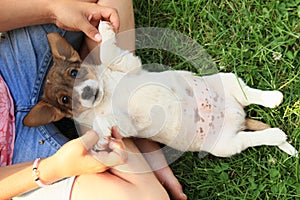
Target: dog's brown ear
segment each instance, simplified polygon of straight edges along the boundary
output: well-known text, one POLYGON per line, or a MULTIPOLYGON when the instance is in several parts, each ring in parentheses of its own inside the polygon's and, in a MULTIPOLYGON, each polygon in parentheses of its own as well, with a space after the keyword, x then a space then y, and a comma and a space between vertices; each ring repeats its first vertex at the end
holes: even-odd
POLYGON ((66 61, 75 62, 81 62, 80 56, 79 55, 76 50, 74 50, 72 46, 60 35, 57 33, 54 32, 52 33, 47 34, 47 36, 50 46, 54 59, 58 59, 66 61))
POLYGON ((48 123, 57 121, 61 119, 67 115, 63 113, 63 112, 54 106, 42 100, 43 101, 38 102, 29 112, 25 117, 23 120, 23 124, 26 126, 30 126, 30 127, 43 125, 48 123))

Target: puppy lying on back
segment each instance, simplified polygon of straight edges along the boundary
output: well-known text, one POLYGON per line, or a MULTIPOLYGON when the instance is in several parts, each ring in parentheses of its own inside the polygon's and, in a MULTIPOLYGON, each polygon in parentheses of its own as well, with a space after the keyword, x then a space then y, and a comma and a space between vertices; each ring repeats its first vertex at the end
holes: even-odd
MULTIPOLYGON (((214 75, 199 77, 185 71, 149 72, 142 70, 140 59, 129 52, 122 50, 116 46, 115 34, 109 23, 101 21, 99 28, 102 38, 100 58, 101 66, 82 66, 79 74, 78 72, 81 62, 78 55, 66 41, 57 34, 49 34, 48 37, 54 58, 54 65, 47 77, 43 99, 29 113, 24 120, 24 125, 35 126, 58 120, 64 117, 72 117, 80 123, 93 128, 102 138, 110 135, 111 127, 117 125, 123 137, 135 137, 148 138, 182 151, 204 151, 220 157, 227 157, 238 153, 247 148, 262 145, 275 145, 290 155, 296 156, 298 152, 286 140, 286 134, 278 128, 270 128, 261 122, 245 119, 244 107, 253 104, 258 104, 266 107, 273 108, 277 106, 282 102, 283 96, 279 91, 264 91, 248 87, 241 79, 230 73, 219 73, 214 75), (251 129, 255 131, 245 131, 251 129)), ((103 139, 97 143, 99 150, 105 141, 103 139)))

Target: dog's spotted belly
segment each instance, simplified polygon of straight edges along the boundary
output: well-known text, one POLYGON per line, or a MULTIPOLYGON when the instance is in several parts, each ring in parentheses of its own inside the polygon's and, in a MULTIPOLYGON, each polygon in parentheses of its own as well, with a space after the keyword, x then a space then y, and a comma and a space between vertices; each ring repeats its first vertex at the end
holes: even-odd
MULTIPOLYGON (((144 83, 142 87, 135 86, 128 98, 128 114, 137 132, 137 137, 150 138, 182 151, 197 151, 201 150, 207 138, 210 140, 217 139, 218 135, 221 131, 225 115, 225 104, 224 97, 215 91, 206 84, 203 78, 194 76, 190 73, 182 72, 172 72, 166 72, 158 74, 152 74, 156 79, 155 83, 150 77, 148 80, 144 77, 144 83)), ((134 81, 128 79, 128 83, 133 83, 134 81)))
MULTIPOLYGON (((193 97, 193 103, 188 105, 197 105, 186 109, 190 109, 193 111, 193 115, 191 117, 185 116, 183 124, 188 124, 187 129, 187 133, 188 137, 179 139, 179 141, 184 141, 188 142, 184 146, 188 145, 188 151, 200 151, 207 148, 207 146, 213 145, 214 141, 217 141, 219 134, 221 134, 224 121, 225 117, 225 104, 224 95, 223 91, 216 91, 201 77, 190 76, 186 78, 192 88, 192 92, 187 92, 188 95, 193 97)), ((179 144, 176 145, 180 146, 179 144)))
MULTIPOLYGON (((217 141, 219 134, 221 134, 224 121, 225 117, 225 109, 224 90, 216 91, 214 87, 212 87, 209 83, 205 81, 205 78, 201 77, 196 77, 194 76, 189 78, 189 81, 193 88, 194 96, 197 106, 198 107, 193 109, 195 109, 194 117, 194 121, 196 129, 194 135, 195 133, 195 139, 191 144, 189 150, 192 151, 198 151, 208 148, 205 146, 211 146, 214 141, 217 141)), ((216 84, 222 84, 220 83, 218 79, 216 79, 216 84)))

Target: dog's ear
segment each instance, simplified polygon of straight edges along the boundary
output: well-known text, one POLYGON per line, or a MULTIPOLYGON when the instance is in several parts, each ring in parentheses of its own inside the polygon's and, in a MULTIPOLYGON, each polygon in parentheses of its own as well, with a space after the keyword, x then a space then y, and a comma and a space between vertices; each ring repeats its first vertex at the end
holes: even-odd
POLYGON ((26 126, 30 126, 30 127, 43 125, 48 123, 57 121, 67 116, 63 112, 54 106, 42 100, 36 104, 29 112, 25 117, 23 120, 23 124, 26 126))
POLYGON ((74 50, 72 46, 60 35, 57 33, 54 32, 52 33, 47 34, 47 36, 50 46, 53 56, 54 60, 57 59, 73 62, 81 62, 80 56, 79 55, 76 50, 74 50))

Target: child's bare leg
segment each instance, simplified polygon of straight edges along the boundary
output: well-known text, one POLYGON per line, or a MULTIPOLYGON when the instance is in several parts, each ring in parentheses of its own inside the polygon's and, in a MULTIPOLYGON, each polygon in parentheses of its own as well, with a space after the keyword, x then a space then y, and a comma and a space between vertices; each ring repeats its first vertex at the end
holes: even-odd
POLYGON ((92 200, 95 199, 125 199, 131 200, 138 199, 136 200, 149 199, 161 199, 159 200, 169 199, 168 195, 166 191, 151 171, 150 168, 140 152, 132 141, 133 140, 125 139, 124 142, 128 151, 135 153, 133 154, 129 153, 129 157, 126 165, 121 166, 121 169, 127 171, 119 171, 115 169, 112 169, 106 172, 97 174, 92 174, 84 175, 77 177, 74 183, 72 191, 71 200, 75 200, 88 199, 92 200), (145 173, 141 173, 141 169, 145 169, 145 173), (137 173, 134 171, 137 170, 137 173))
POLYGON ((159 144, 155 142, 149 140, 147 139, 138 138, 134 139, 134 141, 137 146, 144 154, 144 156, 150 166, 154 172, 154 173, 163 186, 164 186, 173 198, 173 199, 180 200, 186 200, 187 196, 183 193, 183 190, 181 185, 178 180, 174 175, 170 167, 169 167, 164 155, 159 144))

